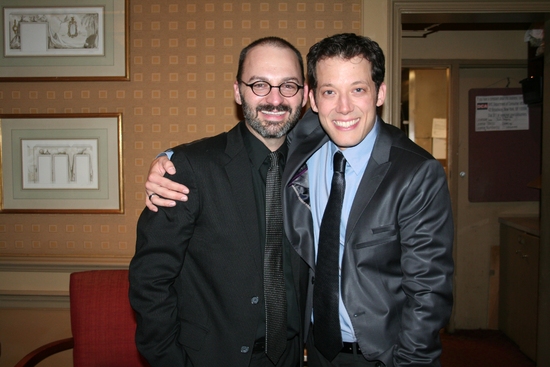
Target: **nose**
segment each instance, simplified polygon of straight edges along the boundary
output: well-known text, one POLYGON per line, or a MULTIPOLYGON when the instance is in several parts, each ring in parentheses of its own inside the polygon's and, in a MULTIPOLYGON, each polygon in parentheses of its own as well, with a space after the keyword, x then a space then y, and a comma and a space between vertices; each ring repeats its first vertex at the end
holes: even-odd
POLYGON ((266 101, 271 104, 276 106, 282 104, 284 100, 284 97, 280 94, 280 90, 276 87, 272 87, 270 93, 266 96, 265 97, 266 101))
POLYGON ((346 114, 352 111, 353 109, 352 105, 347 95, 340 95, 337 102, 336 111, 339 113, 346 114))

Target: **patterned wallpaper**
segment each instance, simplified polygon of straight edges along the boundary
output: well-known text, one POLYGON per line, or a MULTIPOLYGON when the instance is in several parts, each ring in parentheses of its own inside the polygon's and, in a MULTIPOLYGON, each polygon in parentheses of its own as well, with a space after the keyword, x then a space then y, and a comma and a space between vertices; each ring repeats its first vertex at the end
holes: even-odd
POLYGON ((251 1, 223 1, 129 0, 130 25, 129 43, 130 81, 118 82, 16 82, 0 84, 0 113, 21 114, 122 112, 123 140, 124 214, 0 214, 0 255, 5 260, 31 256, 74 258, 117 258, 128 259, 134 254, 135 228, 137 219, 144 206, 144 184, 150 161, 161 151, 171 146, 228 131, 237 121, 237 107, 234 103, 232 85, 236 73, 239 53, 242 48, 257 38, 274 35, 287 39, 299 49, 305 58, 309 46, 328 35, 345 32, 361 33, 361 0, 251 1))

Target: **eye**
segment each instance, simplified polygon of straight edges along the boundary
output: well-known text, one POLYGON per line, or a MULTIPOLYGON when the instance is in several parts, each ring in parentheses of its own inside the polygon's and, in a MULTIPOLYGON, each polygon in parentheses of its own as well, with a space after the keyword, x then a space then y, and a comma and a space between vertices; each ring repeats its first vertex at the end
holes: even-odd
POLYGON ((288 83, 284 83, 279 87, 287 91, 295 91, 297 89, 297 85, 293 83, 289 82, 288 83))
POLYGON ((270 87, 268 83, 262 81, 258 81, 258 82, 253 83, 253 88, 259 90, 264 90, 269 88, 270 87))

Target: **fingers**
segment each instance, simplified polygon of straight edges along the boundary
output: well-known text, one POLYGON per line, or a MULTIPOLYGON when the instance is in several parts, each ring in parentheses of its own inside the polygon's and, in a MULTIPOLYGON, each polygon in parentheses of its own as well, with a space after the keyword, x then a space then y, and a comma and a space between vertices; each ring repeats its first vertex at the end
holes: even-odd
POLYGON ((162 197, 155 193, 154 193, 147 195, 146 202, 146 206, 152 211, 157 212, 158 210, 158 206, 165 207, 172 207, 176 205, 176 201, 166 199, 162 197))
POLYGON ((161 157, 160 156, 159 164, 161 164, 163 168, 168 174, 173 175, 177 172, 176 171, 174 164, 165 156, 161 157))
MULTIPOLYGON (((146 190, 149 195, 154 193, 161 197, 160 200, 165 199, 181 201, 187 201, 188 199, 187 195, 189 191, 186 186, 172 181, 168 179, 163 177, 159 178, 158 177, 153 180, 151 178, 146 181, 145 186, 146 190)), ((157 204, 162 201, 155 200, 153 201, 157 204)), ((165 204, 160 206, 166 206, 165 204)))
POLYGON ((154 212, 158 212, 158 210, 157 206, 153 204, 151 200, 154 196, 148 195, 146 195, 146 198, 145 203, 148 209, 154 212))
POLYGON ((149 194, 155 193, 165 198, 176 200, 186 201, 189 191, 187 187, 164 177, 165 169, 174 173, 175 173, 175 168, 172 162, 168 160, 165 156, 163 156, 156 159, 153 162, 150 169, 145 186, 149 194), (165 188, 168 190, 161 190, 165 188))
POLYGON ((165 156, 160 156, 154 160, 151 164, 149 172, 145 186, 147 195, 145 202, 146 206, 152 211, 157 212, 159 208, 156 206, 171 207, 176 205, 176 201, 187 201, 188 199, 187 195, 189 191, 187 187, 164 177, 164 173, 175 174, 176 170, 172 162, 165 156))

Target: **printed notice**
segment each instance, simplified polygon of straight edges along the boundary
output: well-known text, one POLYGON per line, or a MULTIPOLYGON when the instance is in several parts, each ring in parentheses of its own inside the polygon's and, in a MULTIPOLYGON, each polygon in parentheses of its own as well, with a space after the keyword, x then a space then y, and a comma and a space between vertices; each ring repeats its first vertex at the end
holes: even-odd
POLYGON ((484 96, 476 96, 475 124, 475 132, 492 131, 521 130, 529 130, 529 113, 528 106, 523 103, 523 98, 521 94, 518 95, 484 96))

